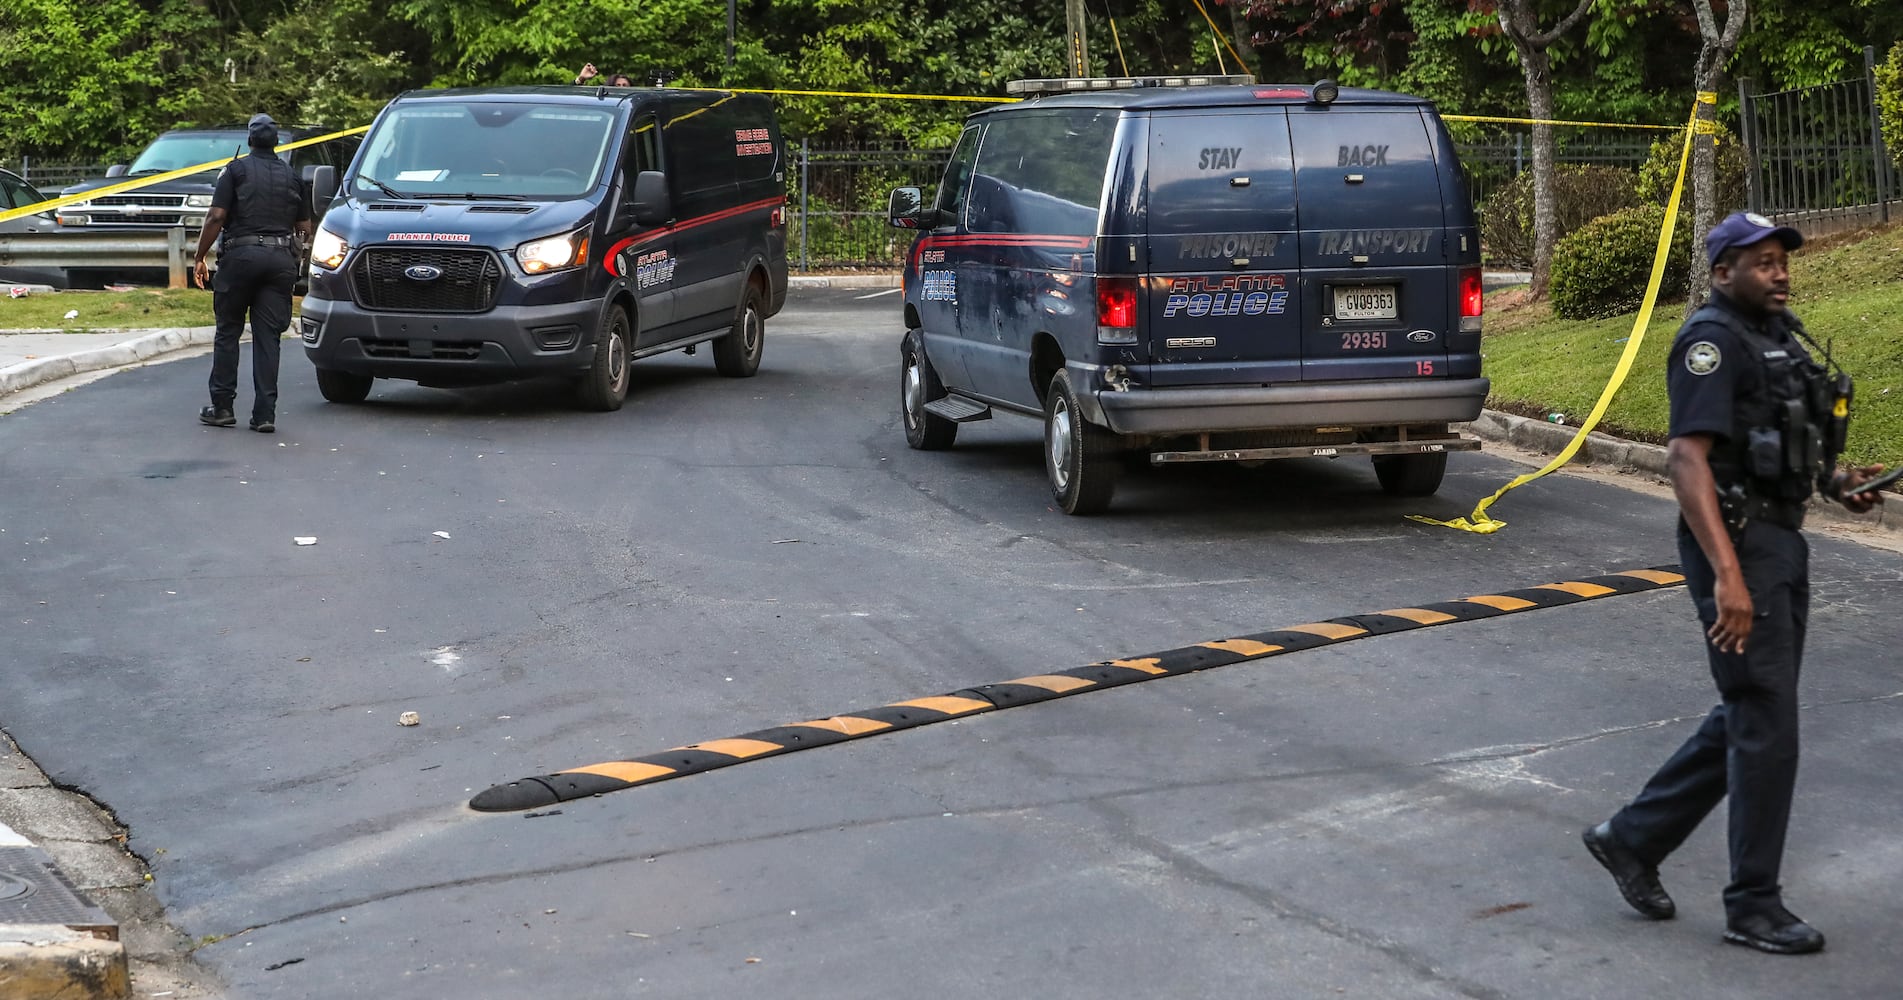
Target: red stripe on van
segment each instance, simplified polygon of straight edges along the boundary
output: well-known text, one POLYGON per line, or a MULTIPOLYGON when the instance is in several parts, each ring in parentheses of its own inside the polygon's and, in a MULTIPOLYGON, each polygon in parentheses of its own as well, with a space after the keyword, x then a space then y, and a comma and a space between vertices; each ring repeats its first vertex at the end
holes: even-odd
POLYGON ((1081 250, 1092 248, 1096 237, 1043 234, 973 234, 965 235, 931 236, 919 241, 913 248, 911 264, 915 270, 921 265, 920 256, 924 250, 941 247, 1002 246, 1007 247, 1048 246, 1081 250))
POLYGON ((622 239, 610 247, 603 258, 602 264, 609 273, 620 276, 618 265, 620 254, 631 247, 638 246, 665 236, 751 212, 779 208, 785 204, 785 196, 773 197, 697 217, 635 236, 622 239))

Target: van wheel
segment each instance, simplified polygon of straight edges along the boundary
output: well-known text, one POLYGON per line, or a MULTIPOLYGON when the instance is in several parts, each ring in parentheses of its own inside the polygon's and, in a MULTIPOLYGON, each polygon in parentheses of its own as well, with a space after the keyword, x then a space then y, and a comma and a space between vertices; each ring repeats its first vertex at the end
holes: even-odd
POLYGON ((938 376, 922 349, 920 334, 915 330, 908 332, 902 341, 901 411, 908 445, 917 450, 945 450, 953 445, 958 428, 957 423, 930 413, 924 409, 924 403, 945 397, 946 393, 938 376))
POLYGON ((317 367, 315 371, 320 394, 329 402, 344 404, 362 403, 371 391, 374 381, 373 376, 317 367))
POLYGON ((714 341, 712 351, 717 371, 723 376, 737 378, 751 377, 757 372, 763 351, 765 313, 762 293, 758 285, 749 282, 732 332, 714 341))
POLYGON ((1447 454, 1443 452, 1406 455, 1373 456, 1373 464, 1381 487, 1387 495, 1402 497, 1416 497, 1434 495, 1439 488, 1445 473, 1447 454))
POLYGON ((1059 370, 1053 378, 1046 396, 1045 417, 1045 454, 1047 471, 1055 497, 1066 514, 1083 515, 1100 513, 1108 507, 1113 494, 1120 465, 1118 438, 1109 431, 1088 422, 1083 416, 1067 370, 1059 370))
POLYGON ((629 324, 625 311, 617 306, 611 308, 596 341, 594 363, 581 377, 578 386, 578 399, 583 408, 604 412, 619 410, 627 395, 630 380, 629 361, 629 324))

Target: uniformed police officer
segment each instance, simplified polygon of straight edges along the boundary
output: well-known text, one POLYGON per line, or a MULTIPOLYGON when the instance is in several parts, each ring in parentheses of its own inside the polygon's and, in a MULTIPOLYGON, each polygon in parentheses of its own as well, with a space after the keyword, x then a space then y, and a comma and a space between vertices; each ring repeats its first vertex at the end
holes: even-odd
POLYGON ((1808 547, 1799 530, 1813 488, 1861 513, 1881 500, 1879 493, 1857 491, 1883 467, 1837 468, 1848 416, 1849 379, 1814 362, 1802 324, 1788 310, 1788 253, 1803 243, 1799 231, 1741 212, 1722 220, 1706 237, 1713 296, 1681 326, 1668 361, 1669 473, 1681 512, 1676 535, 1686 582, 1706 632, 1709 666, 1722 700, 1629 805, 1582 835, 1591 853, 1612 873, 1625 900, 1646 917, 1668 920, 1676 908, 1658 880, 1657 867, 1728 793, 1730 877, 1723 895, 1727 916, 1726 941, 1778 954, 1799 954, 1823 949, 1824 936, 1783 907, 1779 874, 1798 758, 1798 679, 1809 606, 1808 547))
POLYGON ((274 151, 279 137, 275 121, 261 112, 248 121, 249 155, 233 160, 220 174, 196 253, 194 272, 198 287, 205 288, 208 272, 205 255, 222 233, 219 267, 213 284, 216 330, 209 388, 211 404, 200 411, 200 421, 218 427, 233 427, 240 340, 248 313, 253 335, 253 407, 249 427, 263 433, 274 433, 281 334, 290 325, 292 291, 297 277, 299 245, 292 232, 308 242, 312 230, 311 211, 300 183, 274 151))

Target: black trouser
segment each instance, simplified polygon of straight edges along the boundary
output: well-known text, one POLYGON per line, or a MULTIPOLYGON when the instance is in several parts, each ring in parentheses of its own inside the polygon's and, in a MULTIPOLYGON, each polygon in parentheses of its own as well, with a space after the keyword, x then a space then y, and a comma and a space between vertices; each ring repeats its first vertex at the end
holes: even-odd
MULTIPOLYGON (((1781 905, 1779 873, 1797 768, 1799 747, 1797 687, 1808 614, 1808 545, 1799 530, 1755 520, 1733 538, 1756 616, 1743 654, 1723 653, 1707 642, 1709 666, 1722 699, 1697 730, 1648 782, 1636 799, 1611 819, 1614 834, 1641 859, 1655 866, 1680 845, 1722 798, 1729 794, 1729 844, 1732 880, 1723 892, 1727 913, 1735 918, 1781 905)), ((1681 521, 1678 537, 1681 563, 1703 627, 1716 621, 1713 567, 1681 521)))
POLYGON ((240 339, 248 313, 253 335, 253 423, 275 420, 281 335, 290 325, 292 292, 298 271, 293 249, 268 246, 241 245, 222 251, 213 284, 216 329, 209 389, 212 405, 230 410, 236 397, 240 339))

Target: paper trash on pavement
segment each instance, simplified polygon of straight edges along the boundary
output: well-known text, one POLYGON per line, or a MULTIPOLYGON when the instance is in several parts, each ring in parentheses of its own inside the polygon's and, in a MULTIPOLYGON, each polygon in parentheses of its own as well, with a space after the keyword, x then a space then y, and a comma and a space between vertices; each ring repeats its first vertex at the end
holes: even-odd
POLYGON ((294 542, 300 546, 316 545, 317 540, 316 536, 294 536, 294 542))

